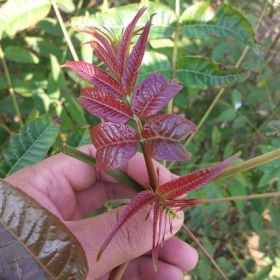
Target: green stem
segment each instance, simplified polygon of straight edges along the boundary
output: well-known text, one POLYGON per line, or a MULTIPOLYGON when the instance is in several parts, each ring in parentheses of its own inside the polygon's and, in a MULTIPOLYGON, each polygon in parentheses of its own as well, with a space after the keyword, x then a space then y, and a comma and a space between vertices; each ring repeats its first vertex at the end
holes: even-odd
POLYGON ((4 55, 1 45, 0 46, 0 58, 3 68, 5 77, 7 81, 8 87, 9 92, 12 99, 13 104, 21 127, 23 126, 23 121, 16 98, 16 95, 13 86, 11 78, 9 71, 4 55))
POLYGON ((207 204, 224 202, 235 201, 242 201, 259 199, 270 198, 276 198, 280 197, 280 192, 273 192, 269 193, 255 194, 250 195, 238 196, 224 197, 220 198, 204 199, 199 201, 199 204, 207 204))
POLYGON ((248 170, 267 163, 280 158, 280 148, 278 149, 277 149, 259 156, 255 157, 240 164, 230 167, 217 177, 216 180, 223 179, 248 170))
MULTIPOLYGON (((143 191, 143 187, 125 173, 117 169, 110 169, 106 170, 106 173, 115 179, 119 182, 131 187, 135 189, 135 191, 140 192, 138 191, 143 191)), ((77 159, 93 167, 96 167, 96 163, 95 159, 88 155, 66 144, 62 144, 62 149, 63 153, 67 155, 77 159)))
POLYGON ((247 277, 248 275, 249 277, 249 273, 245 266, 243 264, 238 257, 238 256, 235 252, 230 244, 228 244, 226 245, 229 251, 232 255, 233 257, 236 261, 247 277))
MULTIPOLYGON (((180 0, 176 0, 175 7, 175 11, 177 19, 176 26, 175 34, 174 39, 174 45, 172 59, 172 76, 174 80, 176 77, 176 69, 178 53, 178 43, 180 31, 179 16, 180 18, 180 0)), ((173 100, 172 98, 168 104, 167 109, 168 114, 173 112, 173 100)))
POLYGON ((10 135, 14 134, 14 132, 9 129, 8 126, 7 126, 3 123, 0 122, 0 127, 4 130, 10 135))
POLYGON ((63 33, 63 34, 68 46, 73 58, 75 61, 79 61, 79 59, 74 47, 67 31, 64 23, 59 10, 57 6, 56 0, 51 0, 52 5, 55 12, 56 16, 58 20, 63 33))

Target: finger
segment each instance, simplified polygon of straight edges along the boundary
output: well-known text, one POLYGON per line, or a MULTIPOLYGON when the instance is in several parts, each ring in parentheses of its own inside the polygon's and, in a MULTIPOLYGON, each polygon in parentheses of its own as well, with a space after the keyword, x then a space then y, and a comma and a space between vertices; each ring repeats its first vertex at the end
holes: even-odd
POLYGON ((198 254, 196 250, 188 244, 180 239, 176 237, 172 237, 164 243, 163 247, 160 249, 159 254, 159 258, 163 261, 175 266, 176 266, 181 269, 182 273, 190 270, 194 268, 196 265, 198 261, 198 254))
POLYGON ((177 267, 171 264, 169 264, 160 260, 158 262, 158 270, 156 271, 154 270, 152 258, 148 256, 143 256, 134 260, 129 263, 126 270, 124 274, 124 280, 132 280, 130 279, 137 280, 182 280, 185 274, 177 267))
MULTIPOLYGON (((121 264, 137 257, 151 250, 152 246, 152 221, 150 217, 145 221, 149 207, 141 210, 134 216, 118 231, 113 239, 104 252, 98 263, 95 262, 97 254, 101 246, 114 227, 116 222, 124 209, 124 207, 120 207, 104 214, 89 219, 67 223, 68 226, 80 241, 86 253, 90 267, 90 274, 89 279, 95 279, 103 275, 117 266, 121 264)), ((183 221, 183 213, 180 211, 178 218, 175 218, 173 224, 174 229, 173 234, 174 234, 181 228, 183 221)), ((171 237, 169 230, 166 234, 166 239, 171 237)))

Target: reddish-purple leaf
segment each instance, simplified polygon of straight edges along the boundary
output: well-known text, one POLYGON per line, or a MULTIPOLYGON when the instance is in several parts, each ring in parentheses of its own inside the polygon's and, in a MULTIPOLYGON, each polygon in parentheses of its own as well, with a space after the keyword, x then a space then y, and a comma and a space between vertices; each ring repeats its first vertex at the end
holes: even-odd
POLYGON ((91 131, 91 135, 95 146, 97 150, 96 156, 97 168, 102 171, 107 168, 117 168, 122 166, 136 153, 137 149, 137 144, 139 137, 136 131, 131 127, 124 124, 118 123, 106 122, 96 125, 91 131))
POLYGON ((154 196, 153 192, 149 191, 144 191, 139 193, 131 200, 131 201, 127 206, 121 216, 117 223, 114 227, 112 231, 103 244, 100 249, 97 255, 96 259, 99 260, 102 254, 115 235, 122 226, 134 215, 145 206, 150 203, 154 200, 154 196))
POLYGON ((107 73, 98 67, 92 64, 81 61, 75 62, 77 61, 71 61, 73 62, 68 62, 64 64, 65 67, 69 67, 70 68, 76 73, 85 79, 92 83, 97 87, 105 92, 116 95, 118 96, 122 94, 122 87, 120 83, 118 82, 107 73))
POLYGON ((115 77, 119 77, 119 70, 116 59, 115 58, 111 53, 106 51, 104 48, 99 42, 95 41, 90 41, 92 42, 89 42, 92 48, 99 59, 100 61, 104 62, 109 69, 117 76, 115 77))
POLYGON ((124 123, 128 121, 132 116, 132 112, 129 106, 125 103, 118 97, 113 96, 105 93, 97 88, 84 88, 81 92, 81 96, 79 97, 79 101, 82 106, 90 113, 98 117, 102 118, 106 121, 110 121, 116 123, 124 123))
POLYGON ((153 73, 143 81, 134 93, 132 98, 132 102, 131 104, 133 112, 140 118, 147 118, 157 114, 183 87, 176 81, 172 80, 167 80, 165 77, 158 73, 153 73))
POLYGON ((143 14, 147 8, 143 7, 137 12, 137 13, 133 19, 130 23, 125 30, 121 39, 117 55, 117 59, 120 70, 120 73, 123 73, 123 71, 125 64, 127 58, 129 54, 130 46, 136 24, 139 19, 143 14))
POLYGON ((111 56, 115 58, 115 60, 117 59, 117 55, 115 50, 110 39, 110 37, 103 32, 97 28, 92 27, 88 30, 78 30, 81 32, 87 33, 93 36, 102 44, 104 48, 110 55, 111 56))
POLYGON ((145 145, 148 151, 152 157, 158 160, 183 160, 189 158, 190 154, 186 152, 183 146, 178 141, 182 140, 190 134, 194 132, 196 127, 192 122, 183 117, 179 115, 171 114, 162 114, 154 117, 146 123, 141 133, 143 138, 145 139, 145 145))
POLYGON ((162 195, 166 199, 173 199, 189 192, 210 182, 221 173, 232 163, 240 156, 240 152, 225 160, 218 164, 212 166, 208 168, 200 170, 178 178, 161 185, 157 188, 156 192, 162 195))
POLYGON ((141 64, 145 51, 147 43, 148 36, 152 23, 151 18, 146 24, 138 40, 132 50, 126 62, 124 70, 124 73, 122 77, 122 84, 125 90, 126 90, 126 94, 131 94, 134 88, 138 75, 138 70, 141 64))

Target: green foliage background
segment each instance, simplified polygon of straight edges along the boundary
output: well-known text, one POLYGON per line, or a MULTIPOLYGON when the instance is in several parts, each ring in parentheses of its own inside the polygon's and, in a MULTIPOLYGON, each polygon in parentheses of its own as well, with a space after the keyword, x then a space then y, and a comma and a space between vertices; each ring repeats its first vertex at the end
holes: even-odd
MULTIPOLYGON (((223 95, 203 126, 187 147, 193 154, 191 161, 176 163, 171 168, 179 175, 218 161, 241 149, 244 160, 280 147, 280 99, 279 48, 280 1, 244 1, 238 0, 218 1, 208 1, 216 15, 211 26, 206 24, 203 29, 196 28, 195 21, 201 17, 208 5, 203 3, 194 15, 184 11, 191 5, 200 1, 181 1, 180 7, 181 17, 177 21, 174 0, 145 1, 141 3, 149 6, 149 14, 157 12, 150 38, 149 50, 146 55, 140 73, 140 80, 153 71, 158 71, 169 77, 176 74, 185 87, 183 91, 174 100, 174 112, 184 114, 195 123, 198 123, 221 87, 227 86, 223 95), (247 45, 249 50, 239 70, 233 68, 247 45), (177 64, 174 70, 174 32, 180 30, 177 42, 177 64), (252 31, 263 11, 264 16, 254 37, 252 31), (230 18, 224 16, 232 11, 220 4, 228 4, 236 9, 230 18), (224 31, 218 31, 219 37, 213 35, 222 26, 224 31), (215 62, 226 66, 216 66, 215 62)), ((90 143, 88 128, 98 120, 84 112, 76 101, 80 89, 86 83, 70 71, 61 70, 60 65, 72 58, 49 0, 10 0, 0 2, 0 54, 3 58, 0 70, 0 175, 2 177, 60 151, 60 142, 66 142, 72 146, 90 143), (17 103, 21 114, 14 108, 17 103)), ((280 279, 280 218, 279 199, 263 199, 259 200, 228 202, 205 205, 186 211, 186 223, 199 239, 230 279, 280 279)), ((94 25, 111 27, 118 35, 140 5, 135 1, 85 1, 59 0, 57 3, 79 58, 84 61, 98 63, 89 46, 80 44, 91 39, 89 35, 76 33, 73 29, 94 25)), ((280 159, 261 167, 235 176, 227 180, 211 184, 191 195, 202 198, 211 198, 280 191, 280 159)), ((201 252, 199 265, 185 279, 220 279, 208 260, 201 252)), ((181 237, 192 243, 188 236, 181 233, 181 237)))

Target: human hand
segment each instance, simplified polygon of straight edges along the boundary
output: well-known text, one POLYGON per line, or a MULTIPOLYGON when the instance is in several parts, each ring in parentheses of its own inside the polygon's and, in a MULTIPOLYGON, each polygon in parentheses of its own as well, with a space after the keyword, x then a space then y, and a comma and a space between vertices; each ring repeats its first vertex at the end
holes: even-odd
MULTIPOLYGON (((104 253, 101 259, 96 264, 96 255, 100 246, 111 231, 124 207, 120 207, 104 214, 87 219, 82 219, 85 214, 100 207, 109 199, 129 198, 134 196, 135 192, 130 188, 119 183, 107 175, 99 173, 93 168, 80 161, 62 154, 58 154, 32 166, 22 169, 6 178, 5 180, 18 187, 36 200, 44 207, 60 218, 68 227, 82 244, 86 254, 89 266, 88 280, 97 279, 103 280, 107 279, 110 271, 115 267, 130 260, 124 275, 124 279, 138 280, 142 279, 149 280, 177 280, 182 279, 185 272, 191 269, 196 265, 198 258, 197 251, 181 240, 166 232, 166 239, 171 238, 164 243, 159 252, 158 272, 154 271, 150 251, 152 247, 152 219, 144 220, 147 213, 147 208, 141 211, 126 223, 116 235, 104 253)), ((147 185, 148 181, 145 164, 141 154, 136 154, 129 162, 124 171, 142 185, 147 185)), ((160 170, 160 183, 168 181, 172 178, 172 174, 159 164, 160 170)), ((179 230, 183 222, 183 213, 179 213, 180 218, 173 220, 174 234, 179 230)), ((94 157, 96 152, 92 144, 79 148, 84 152, 94 157)))

